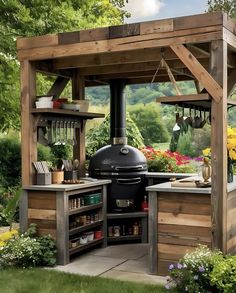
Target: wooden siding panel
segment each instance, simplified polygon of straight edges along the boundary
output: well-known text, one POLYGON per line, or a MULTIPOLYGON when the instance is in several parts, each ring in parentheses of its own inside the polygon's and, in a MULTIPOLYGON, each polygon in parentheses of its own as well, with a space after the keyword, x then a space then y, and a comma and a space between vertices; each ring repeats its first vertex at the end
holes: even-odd
POLYGON ((28 218, 30 219, 34 219, 51 220, 56 220, 56 210, 52 210, 38 209, 28 209, 28 218))
POLYGON ((158 223, 161 224, 170 224, 178 226, 179 225, 195 226, 200 227, 211 227, 211 216, 201 215, 186 214, 180 213, 179 214, 167 213, 159 212, 158 215, 158 223))
POLYGON ((101 28, 85 30, 80 31, 80 42, 86 42, 102 40, 110 38, 109 37, 109 28, 107 27, 103 28, 101 28))
POLYGON ((38 209, 55 210, 56 208, 56 193, 54 192, 47 192, 43 193, 39 191, 30 191, 28 197, 28 207, 34 209, 38 209))
POLYGON ((196 236, 196 235, 201 238, 210 237, 211 233, 211 228, 209 227, 197 227, 182 225, 178 225, 178 227, 175 226, 177 225, 159 224, 158 223, 157 229, 158 233, 164 233, 167 235, 173 235, 171 234, 178 235, 184 235, 188 237, 191 236, 196 236))
POLYGON ((140 23, 140 35, 157 33, 162 32, 170 32, 174 30, 174 23, 173 19, 167 19, 163 20, 153 21, 140 23))
POLYGON ((215 25, 222 25, 223 23, 223 13, 221 12, 217 12, 213 13, 203 14, 187 16, 175 18, 173 19, 174 25, 174 30, 191 29, 191 28, 204 27, 215 25))
POLYGON ((140 24, 138 23, 133 23, 135 24, 130 24, 117 26, 113 26, 109 27, 109 39, 121 38, 125 37, 134 36, 138 36, 140 33, 140 24))
POLYGON ((176 245, 168 244, 164 244, 160 243, 157 247, 158 251, 158 257, 162 259, 169 260, 177 261, 185 255, 185 253, 190 252, 195 250, 195 247, 190 246, 176 245))

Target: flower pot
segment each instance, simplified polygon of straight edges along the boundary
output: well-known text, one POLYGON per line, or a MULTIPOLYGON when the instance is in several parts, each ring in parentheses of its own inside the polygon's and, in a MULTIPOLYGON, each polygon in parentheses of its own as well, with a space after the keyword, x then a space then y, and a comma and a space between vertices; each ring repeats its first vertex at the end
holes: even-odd
POLYGON ((62 182, 64 179, 64 171, 53 171, 52 174, 52 183, 54 184, 58 184, 62 183, 62 182))

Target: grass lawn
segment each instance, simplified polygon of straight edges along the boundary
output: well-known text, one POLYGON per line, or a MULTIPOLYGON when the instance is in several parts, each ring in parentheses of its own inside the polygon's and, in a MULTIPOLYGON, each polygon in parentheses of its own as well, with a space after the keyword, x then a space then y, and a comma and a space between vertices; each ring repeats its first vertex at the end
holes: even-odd
POLYGON ((166 142, 168 143, 155 143, 151 146, 155 149, 158 150, 165 151, 169 149, 170 142, 166 142))
POLYGON ((161 286, 151 285, 146 285, 128 282, 119 281, 97 277, 88 277, 65 273, 59 272, 53 270, 37 269, 11 269, 0 271, 0 292, 3 293, 50 293, 90 293, 154 293, 170 292, 161 286))

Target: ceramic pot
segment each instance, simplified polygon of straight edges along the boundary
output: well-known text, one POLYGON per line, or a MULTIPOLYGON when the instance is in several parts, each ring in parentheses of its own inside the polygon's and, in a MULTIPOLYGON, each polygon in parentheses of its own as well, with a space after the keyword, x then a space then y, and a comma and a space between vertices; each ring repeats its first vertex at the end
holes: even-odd
POLYGON ((52 183, 54 184, 58 184, 62 183, 62 182, 64 179, 64 171, 53 171, 52 174, 52 183))

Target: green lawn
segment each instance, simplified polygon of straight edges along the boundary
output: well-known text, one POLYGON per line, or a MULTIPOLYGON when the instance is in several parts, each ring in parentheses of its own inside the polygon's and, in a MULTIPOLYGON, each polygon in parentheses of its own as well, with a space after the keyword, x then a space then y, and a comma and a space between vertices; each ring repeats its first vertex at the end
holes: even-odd
POLYGON ((169 149, 169 147, 170 143, 168 142, 166 143, 156 143, 152 145, 153 148, 157 150, 165 151, 169 149))
POLYGON ((37 269, 11 269, 0 271, 0 292, 3 293, 53 293, 116 293, 156 293, 169 292, 161 286, 146 285, 135 283, 118 281, 110 279, 106 279, 99 277, 88 277, 65 273, 59 272, 53 270, 37 269))

